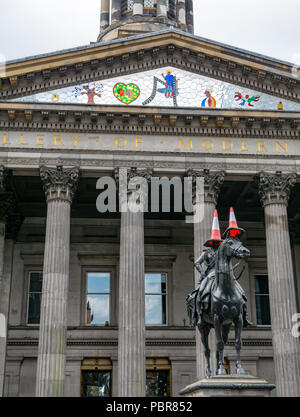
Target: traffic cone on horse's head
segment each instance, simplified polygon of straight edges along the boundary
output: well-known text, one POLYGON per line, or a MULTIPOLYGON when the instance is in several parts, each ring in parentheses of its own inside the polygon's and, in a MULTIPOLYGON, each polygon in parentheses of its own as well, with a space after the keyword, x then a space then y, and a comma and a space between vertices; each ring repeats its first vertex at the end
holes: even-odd
POLYGON ((219 224, 217 210, 215 210, 214 212, 213 225, 212 223, 211 238, 203 245, 207 247, 219 246, 222 242, 219 224))
POLYGON ((228 236, 237 238, 241 237, 245 230, 241 228, 239 228, 237 223, 234 211, 232 207, 230 207, 230 211, 229 226, 224 233, 223 237, 227 238, 228 236))

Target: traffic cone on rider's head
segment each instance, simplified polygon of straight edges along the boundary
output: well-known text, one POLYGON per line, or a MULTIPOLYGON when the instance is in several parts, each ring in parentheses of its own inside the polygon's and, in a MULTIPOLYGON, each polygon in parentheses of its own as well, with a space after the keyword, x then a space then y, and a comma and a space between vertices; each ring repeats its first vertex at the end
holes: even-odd
POLYGON ((216 209, 214 212, 213 225, 212 223, 211 237, 203 246, 212 247, 216 245, 219 246, 222 242, 218 218, 218 214, 216 209))
POLYGON ((228 236, 236 238, 240 238, 245 231, 244 229, 238 227, 238 226, 233 208, 231 207, 230 206, 230 211, 229 226, 224 233, 223 237, 227 238, 228 236))

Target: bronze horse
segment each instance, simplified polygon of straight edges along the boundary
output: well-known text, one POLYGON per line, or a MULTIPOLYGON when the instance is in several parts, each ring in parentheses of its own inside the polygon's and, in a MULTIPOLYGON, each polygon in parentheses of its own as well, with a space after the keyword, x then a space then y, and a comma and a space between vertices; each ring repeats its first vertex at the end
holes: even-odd
POLYGON ((241 343, 241 334, 243 326, 243 300, 241 292, 236 284, 236 280, 233 273, 232 263, 232 258, 243 259, 250 257, 250 251, 244 247, 240 240, 229 236, 222 242, 217 251, 216 257, 214 281, 210 291, 210 302, 208 308, 203 311, 203 319, 201 324, 197 325, 201 335, 201 339, 205 349, 205 355, 207 364, 206 373, 206 377, 211 377, 210 356, 210 351, 208 341, 210 330, 214 327, 216 336, 217 346, 217 375, 225 375, 226 373, 224 366, 223 354, 224 346, 227 342, 229 333, 232 323, 235 325, 235 346, 237 353, 237 361, 236 366, 238 374, 244 374, 245 372, 242 366, 240 357, 241 343))

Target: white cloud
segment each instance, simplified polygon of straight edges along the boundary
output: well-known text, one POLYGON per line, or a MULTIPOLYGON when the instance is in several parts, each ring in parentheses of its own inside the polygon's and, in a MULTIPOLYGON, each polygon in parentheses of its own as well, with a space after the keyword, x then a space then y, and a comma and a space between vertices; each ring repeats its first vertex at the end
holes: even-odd
MULTIPOLYGON (((85 45, 96 41, 99 30, 100 10, 100 0, 37 0, 1 0, 0 49, 0 54, 5 55, 8 60, 85 45)), ((195 16, 195 33, 200 36, 281 59, 291 61, 294 54, 299 53, 300 25, 299 26, 300 4, 299 0, 287 0, 283 2, 279 0, 252 0, 248 2, 237 0, 211 0, 207 2, 194 0, 195 16)))

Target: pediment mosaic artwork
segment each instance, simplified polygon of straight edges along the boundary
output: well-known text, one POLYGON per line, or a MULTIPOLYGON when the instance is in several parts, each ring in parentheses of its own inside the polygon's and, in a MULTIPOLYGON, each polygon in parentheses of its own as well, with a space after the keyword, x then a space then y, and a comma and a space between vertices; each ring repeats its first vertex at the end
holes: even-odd
POLYGON ((58 103, 87 104, 136 106, 173 107, 211 108, 257 110, 273 110, 300 111, 300 103, 278 98, 258 91, 245 88, 211 78, 170 67, 158 69, 102 80, 85 83, 15 99, 11 101, 47 103, 58 103))

